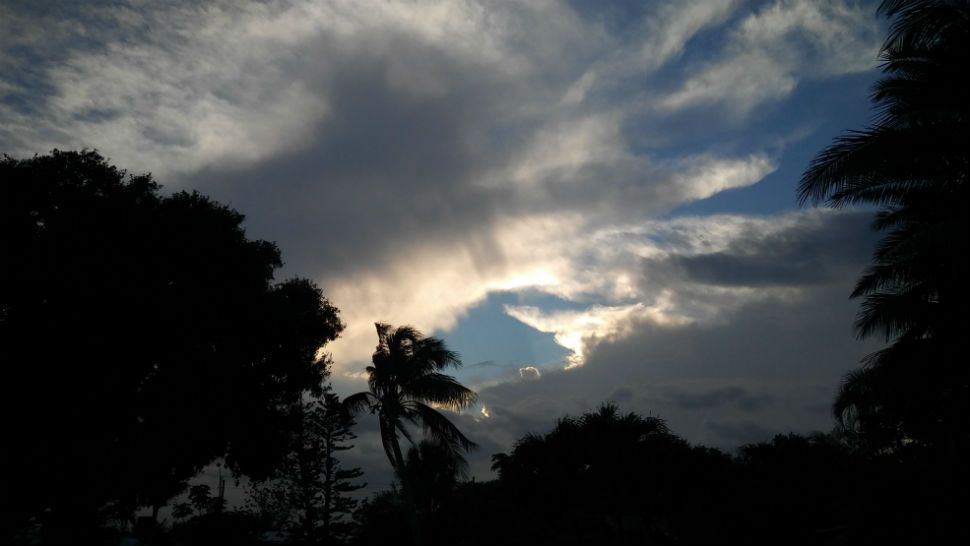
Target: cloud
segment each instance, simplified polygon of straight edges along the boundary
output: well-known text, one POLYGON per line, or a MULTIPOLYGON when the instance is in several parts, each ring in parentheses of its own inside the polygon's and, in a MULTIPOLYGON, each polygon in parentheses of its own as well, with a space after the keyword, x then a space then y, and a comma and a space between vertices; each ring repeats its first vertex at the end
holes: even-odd
POLYGON ((743 118, 760 104, 787 97, 802 78, 821 78, 871 70, 877 61, 877 55, 880 44, 878 23, 872 15, 871 7, 837 0, 813 2, 783 0, 769 4, 746 16, 730 34, 720 57, 702 64, 675 92, 661 98, 656 104, 661 110, 672 111, 707 105, 726 107, 725 115, 743 118))
POLYGON ((868 255, 874 241, 868 234, 869 215, 813 210, 762 218, 736 215, 685 217, 593 232, 567 249, 558 249, 559 262, 555 277, 572 279, 572 283, 543 287, 566 300, 605 302, 567 310, 552 310, 531 306, 506 305, 507 314, 538 330, 554 334, 556 342, 570 351, 569 369, 583 364, 590 347, 602 341, 632 336, 636 331, 634 324, 649 324, 662 329, 717 322, 740 306, 770 299, 804 302, 807 286, 849 278, 860 270, 859 257, 868 255))
MULTIPOLYGON (((619 402, 621 409, 665 418, 675 432, 691 441, 730 450, 749 442, 768 440, 777 432, 826 430, 832 427, 830 403, 844 373, 858 365, 860 357, 880 347, 876 342, 858 342, 852 332, 852 320, 858 303, 847 299, 854 277, 863 267, 875 236, 865 229, 871 214, 806 211, 765 218, 719 216, 707 219, 682 218, 610 233, 607 240, 645 258, 629 265, 643 267, 647 273, 631 287, 642 297, 658 286, 678 295, 671 304, 694 317, 688 322, 664 325, 647 315, 619 314, 612 317, 611 335, 602 334, 603 323, 576 327, 585 365, 566 370, 547 369, 536 381, 505 381, 479 388, 479 397, 493 415, 504 415, 501 428, 486 422, 469 424, 469 433, 504 446, 528 432, 545 432, 563 415, 577 415, 607 401, 619 402), (699 279, 663 271, 680 257, 741 254, 758 263, 786 258, 788 245, 798 249, 816 273, 810 278, 782 276, 777 290, 760 286, 765 282, 759 273, 746 280, 733 273, 712 287, 712 278, 699 279), (744 287, 749 283, 760 287, 756 292, 744 287)), ((533 312, 537 325, 551 329, 577 323, 582 307, 570 314, 533 312)))
POLYGON ((606 306, 596 305, 580 311, 545 311, 536 307, 520 306, 506 306, 507 314, 540 331, 554 334, 555 341, 571 352, 566 368, 570 369, 585 364, 585 346, 593 339, 624 336, 630 333, 627 326, 635 320, 650 320, 662 324, 684 323, 690 320, 685 317, 672 316, 668 314, 669 305, 665 300, 650 306, 640 303, 622 306, 606 306))
POLYGON ((742 411, 754 411, 769 406, 775 398, 768 394, 752 394, 747 389, 740 387, 720 387, 714 389, 698 392, 688 392, 678 389, 672 390, 669 395, 669 400, 671 404, 677 407, 690 410, 717 408, 729 404, 736 404, 742 411))
POLYGON ((492 413, 507 412, 509 429, 476 428, 473 433, 500 438, 549 429, 563 414, 577 415, 610 400, 618 402, 623 410, 666 418, 674 432, 694 442, 730 450, 743 443, 768 439, 777 431, 805 432, 831 429, 833 421, 827 409, 844 372, 855 367, 863 355, 879 347, 874 343, 859 343, 852 334, 852 318, 856 304, 845 299, 849 288, 843 282, 808 289, 802 302, 772 298, 734 308, 719 321, 664 329, 648 322, 629 323, 630 336, 601 340, 587 349, 585 366, 568 370, 549 370, 537 381, 503 383, 479 390, 479 396, 492 413), (758 428, 746 427, 743 431, 731 424, 756 423, 758 428), (528 421, 517 423, 514 416, 528 416, 528 421))
MULTIPOLYGON (((627 43, 593 63, 568 89, 562 100, 566 104, 579 104, 592 94, 603 94, 625 79, 652 73, 682 54, 686 45, 693 37, 707 28, 723 22, 736 8, 739 2, 735 0, 712 2, 704 0, 692 0, 666 4, 656 3, 652 5, 652 11, 634 19, 635 36, 627 43)), ((624 15, 620 24, 629 25, 630 17, 624 15)))
POLYGON ((3 33, 0 148, 17 156, 58 148, 95 147, 131 171, 151 170, 170 188, 196 188, 246 213, 249 235, 279 242, 287 262, 284 274, 314 277, 339 309, 349 328, 331 349, 342 374, 370 358, 375 320, 414 325, 429 333, 450 329, 494 291, 534 290, 586 306, 578 312, 510 307, 510 314, 553 335, 581 361, 593 340, 622 338, 636 321, 680 325, 717 315, 719 309, 756 299, 747 281, 725 282, 723 277, 793 276, 798 269, 769 273, 730 248, 733 262, 667 247, 693 230, 715 239, 734 229, 783 221, 731 219, 656 221, 657 217, 687 203, 757 183, 779 167, 777 153, 761 149, 644 147, 631 136, 631 124, 650 131, 667 112, 643 107, 645 93, 659 104, 674 101, 711 67, 728 66, 745 51, 791 51, 771 60, 781 77, 823 77, 863 66, 851 60, 867 42, 869 26, 853 27, 862 12, 841 2, 768 2, 753 11, 737 2, 673 2, 640 8, 623 32, 613 32, 599 15, 562 2, 383 2, 375 6, 343 0, 258 2, 58 4, 56 11, 4 7, 4 24, 48 32, 3 33), (648 284, 681 272, 698 282, 648 284), (703 34, 705 49, 690 49, 703 34))
POLYGON ((609 396, 608 401, 618 403, 624 403, 633 399, 635 395, 634 391, 629 388, 621 387, 617 389, 609 396))
POLYGON ((755 222, 742 226, 734 238, 724 249, 692 254, 670 255, 650 261, 646 266, 647 271, 669 268, 673 270, 670 274, 681 275, 699 284, 744 287, 799 286, 827 281, 846 274, 845 264, 854 257, 867 255, 870 251, 872 241, 866 238, 846 238, 846 233, 865 233, 868 229, 868 217, 861 215, 830 215, 808 214, 798 218, 799 225, 784 225, 785 220, 769 227, 755 222))
MULTIPOLYGON (((524 432, 548 430, 556 418, 615 399, 624 409, 659 414, 690 440, 729 448, 777 430, 824 428, 829 420, 824 408, 841 376, 869 347, 851 339, 853 304, 845 298, 868 253, 867 215, 812 211, 768 215, 665 216, 681 205, 757 184, 782 167, 789 128, 746 125, 762 105, 780 105, 805 81, 820 82, 870 69, 878 43, 871 5, 834 0, 615 2, 563 2, 276 0, 256 2, 209 2, 23 2, 0 5, 0 151, 20 157, 58 148, 96 148, 131 172, 152 171, 169 189, 196 188, 246 213, 248 235, 278 242, 287 262, 282 275, 310 276, 341 310, 347 329, 331 350, 337 365, 333 379, 339 393, 361 390, 360 366, 374 351, 374 321, 414 325, 429 334, 446 332, 494 292, 538 293, 562 305, 515 303, 504 308, 510 316, 553 337, 571 352, 567 370, 514 365, 479 386, 484 405, 454 419, 482 448, 471 461, 473 474, 488 476, 488 455, 505 450, 524 432)), ((362 415, 355 456, 375 488, 391 478, 373 419, 362 415)))

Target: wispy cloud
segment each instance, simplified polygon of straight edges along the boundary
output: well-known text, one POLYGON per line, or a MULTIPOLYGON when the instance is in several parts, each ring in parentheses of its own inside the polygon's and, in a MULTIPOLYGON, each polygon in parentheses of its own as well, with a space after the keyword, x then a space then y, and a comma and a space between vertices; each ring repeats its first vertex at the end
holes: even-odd
POLYGON ((691 107, 709 105, 722 106, 724 115, 742 118, 763 102, 779 100, 789 95, 802 78, 820 78, 871 70, 876 63, 879 44, 879 27, 869 8, 843 2, 811 2, 784 0, 767 5, 745 17, 730 34, 720 56, 705 63, 688 76, 679 89, 656 102, 662 110, 678 110, 691 107))

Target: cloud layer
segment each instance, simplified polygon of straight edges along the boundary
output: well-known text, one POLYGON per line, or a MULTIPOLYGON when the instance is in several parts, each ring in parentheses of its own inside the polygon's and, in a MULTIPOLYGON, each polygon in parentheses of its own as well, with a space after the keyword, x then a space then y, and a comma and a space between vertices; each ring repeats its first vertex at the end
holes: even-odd
POLYGON ((828 357, 827 369, 788 395, 768 390, 768 357, 784 359, 784 343, 797 343, 799 331, 835 336, 835 323, 848 328, 852 308, 842 301, 847 283, 868 251, 866 238, 847 246, 843 233, 865 232, 862 216, 813 213, 668 217, 676 207, 758 184, 785 162, 786 148, 801 139, 794 119, 776 125, 769 121, 801 85, 838 81, 840 77, 872 70, 879 30, 869 1, 494 2, 272 0, 267 2, 47 2, 0 5, 0 152, 32 156, 52 148, 95 148, 130 171, 152 171, 168 187, 198 189, 246 213, 250 236, 275 240, 282 247, 288 275, 312 276, 341 311, 348 328, 332 349, 340 374, 352 374, 368 359, 374 344, 374 321, 414 325, 427 332, 447 332, 494 293, 541 293, 564 304, 558 307, 510 303, 507 315, 554 337, 571 355, 565 362, 518 366, 485 390, 489 415, 462 416, 497 447, 529 425, 607 398, 628 400, 633 408, 668 410, 674 415, 717 409, 733 415, 694 426, 693 438, 721 444, 758 435, 774 425, 767 409, 790 406, 784 413, 796 423, 815 423, 797 404, 818 404, 859 350, 850 342, 774 365, 780 370, 771 389, 801 377, 800 367, 828 357), (699 375, 695 383, 676 384, 696 363, 725 357, 724 343, 748 338, 748 362, 740 356, 722 365, 731 375, 699 375))
MULTIPOLYGON (((662 253, 640 260, 643 287, 653 287, 678 295, 668 302, 671 309, 702 309, 706 312, 683 312, 694 318, 674 324, 651 313, 617 312, 607 324, 563 319, 558 313, 548 313, 535 325, 576 337, 586 365, 565 370, 552 367, 542 371, 541 379, 513 378, 480 388, 481 399, 493 417, 462 416, 471 434, 505 450, 525 433, 548 431, 556 419, 566 414, 577 415, 610 400, 624 409, 665 418, 675 432, 692 441, 729 450, 745 443, 765 440, 778 433, 827 430, 832 426, 831 401, 844 373, 855 366, 863 355, 878 348, 878 343, 857 341, 851 332, 856 304, 848 299, 853 277, 863 266, 874 236, 865 229, 870 214, 806 212, 753 222, 739 219, 744 227, 714 244, 703 235, 709 231, 685 232, 662 253), (679 273, 685 259, 714 258, 730 261, 780 263, 789 259, 789 246, 803 250, 797 256, 804 267, 792 276, 786 270, 769 278, 758 269, 735 271, 720 279, 679 273), (748 229, 772 227, 753 236, 748 229), (777 246, 778 239, 788 240, 789 245, 777 246)), ((487 477, 487 458, 482 454, 473 459, 479 474, 487 477)))

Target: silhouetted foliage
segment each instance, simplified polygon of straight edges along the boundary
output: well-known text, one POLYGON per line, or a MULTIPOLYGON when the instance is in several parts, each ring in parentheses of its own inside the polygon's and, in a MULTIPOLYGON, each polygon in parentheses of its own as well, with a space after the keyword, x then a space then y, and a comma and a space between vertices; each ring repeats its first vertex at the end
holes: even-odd
POLYGON ((454 518, 450 508, 461 479, 467 478, 467 463, 457 451, 432 439, 424 439, 408 450, 405 467, 412 486, 412 497, 413 507, 409 508, 401 490, 399 481, 394 483, 391 490, 378 493, 363 501, 354 516, 357 523, 353 544, 376 544, 389 542, 406 543, 400 535, 400 529, 407 525, 408 518, 415 517, 419 522, 423 542, 430 544, 440 544, 460 542, 461 533, 449 520, 466 523, 465 516, 454 518))
POLYGON ((351 449, 355 446, 346 443, 357 438, 352 431, 355 421, 335 394, 326 393, 318 408, 321 412, 320 434, 323 440, 324 459, 323 472, 322 534, 325 538, 325 543, 345 542, 353 528, 350 519, 358 504, 357 500, 350 496, 353 492, 365 487, 366 483, 353 483, 364 475, 358 467, 344 469, 341 465, 337 456, 341 452, 351 449))
POLYGON ((201 515, 176 525, 163 537, 156 539, 155 543, 190 546, 209 546, 215 544, 220 544, 244 546, 254 546, 266 543, 262 540, 261 523, 256 516, 250 513, 241 511, 221 511, 201 515))
POLYGON ((397 488, 387 491, 382 491, 363 500, 354 514, 354 518, 356 533, 351 543, 356 545, 403 544, 409 544, 408 537, 401 531, 409 527, 407 511, 397 488))
MULTIPOLYGON (((669 431, 662 419, 622 413, 610 404, 578 417, 565 417, 549 433, 525 435, 508 454, 496 454, 493 459, 500 478, 489 482, 461 482, 441 488, 433 510, 422 512, 427 544, 494 545, 577 544, 839 544, 936 543, 965 535, 958 485, 941 483, 940 476, 923 462, 868 451, 852 437, 841 434, 779 435, 769 441, 743 446, 734 457, 710 448, 692 446, 669 431)), ((355 517, 361 522, 355 544, 383 544, 402 541, 395 531, 407 514, 397 490, 381 493, 363 504, 355 517)))
POLYGON ((419 514, 428 517, 438 511, 451 491, 456 487, 460 478, 467 477, 467 463, 457 452, 438 442, 425 439, 409 449, 405 463, 406 470, 413 483, 415 504, 419 514))
POLYGON ((858 282, 852 296, 863 300, 856 327, 860 337, 883 335, 892 345, 865 358, 862 368, 848 375, 833 408, 844 425, 852 428, 875 450, 897 450, 913 443, 960 458, 970 445, 970 375, 962 361, 961 340, 970 325, 967 312, 970 217, 966 214, 970 152, 965 144, 970 138, 970 85, 964 75, 970 60, 970 3, 963 1, 918 0, 885 0, 879 11, 894 20, 881 52, 885 77, 876 84, 872 95, 878 114, 872 126, 842 137, 818 155, 801 181, 800 199, 839 207, 857 203, 881 206, 873 227, 886 233, 874 253, 873 264, 858 282))
POLYGON ((348 517, 356 508, 358 502, 349 495, 365 485, 353 482, 363 475, 359 468, 342 469, 337 454, 354 447, 346 443, 357 437, 351 431, 354 421, 340 401, 328 388, 321 397, 295 404, 293 410, 299 417, 301 423, 279 468, 266 480, 253 482, 250 503, 269 529, 289 531, 294 542, 301 544, 339 544, 345 541, 352 529, 348 517))
POLYGON ((510 497, 520 498, 532 521, 526 532, 538 538, 551 533, 556 543, 611 543, 648 540, 668 540, 681 520, 707 519, 712 526, 690 529, 691 535, 678 538, 700 541, 711 538, 703 534, 726 523, 716 500, 724 495, 731 459, 716 450, 694 448, 670 432, 665 422, 659 418, 620 413, 615 405, 609 404, 576 418, 567 417, 559 421, 549 434, 530 434, 518 441, 510 454, 495 454, 493 468, 498 471, 500 483, 510 497))
POLYGON ((195 514, 200 515, 211 513, 219 512, 224 509, 225 499, 217 496, 213 496, 210 487, 204 484, 197 484, 189 487, 188 492, 188 503, 195 514))
POLYGON ((186 488, 186 480, 220 455, 237 474, 264 475, 274 467, 294 420, 286 410, 305 390, 319 391, 325 362, 317 357, 318 349, 342 331, 336 310, 310 281, 299 278, 273 285, 273 271, 281 265, 279 250, 270 242, 248 239, 241 226, 244 216, 197 193, 180 192, 166 197, 149 175, 129 176, 93 152, 58 152, 19 161, 6 156, 0 163, 0 352, 6 376, 2 410, 4 479, 0 492, 0 541, 29 526, 36 538, 57 543, 96 541, 98 523, 110 517, 130 517, 138 506, 161 506, 186 488))
POLYGON ((420 332, 409 326, 394 328, 386 324, 376 323, 379 342, 372 359, 373 366, 367 366, 369 391, 355 394, 345 398, 345 404, 351 412, 357 413, 366 409, 378 416, 382 441, 385 452, 401 483, 413 540, 417 545, 422 542, 418 525, 412 486, 400 445, 400 435, 411 441, 406 422, 422 427, 426 435, 455 453, 473 448, 475 444, 471 441, 441 413, 429 404, 454 410, 464 409, 475 401, 476 394, 442 371, 450 367, 458 367, 462 364, 457 354, 447 348, 442 340, 432 337, 424 337, 420 332))

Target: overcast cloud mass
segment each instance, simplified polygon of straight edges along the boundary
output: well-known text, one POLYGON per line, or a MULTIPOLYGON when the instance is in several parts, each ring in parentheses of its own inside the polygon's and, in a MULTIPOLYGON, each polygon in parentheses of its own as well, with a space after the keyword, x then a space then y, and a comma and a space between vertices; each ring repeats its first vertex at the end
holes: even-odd
MULTIPOLYGON (((287 262, 283 276, 311 276, 339 308, 348 329, 333 347, 334 381, 342 395, 365 388, 359 376, 375 345, 374 321, 412 325, 443 338, 466 358, 460 378, 480 391, 481 404, 457 420, 482 447, 472 459, 474 473, 485 479, 490 453, 507 450, 523 432, 549 430, 556 418, 614 400, 624 409, 659 415, 688 440, 729 449, 782 432, 830 428, 829 405, 842 374, 874 347, 853 340, 851 326, 856 306, 846 298, 872 249, 867 212, 795 209, 794 186, 811 156, 841 131, 865 122, 881 32, 873 3, 843 0, 693 1, 397 1, 14 2, 0 4, 0 152, 17 157, 59 149, 94 148, 131 172, 151 171, 167 190, 198 189, 246 214, 249 236, 277 241, 287 262)), ((358 454, 373 486, 386 485, 390 474, 368 417, 362 415, 358 454)))

